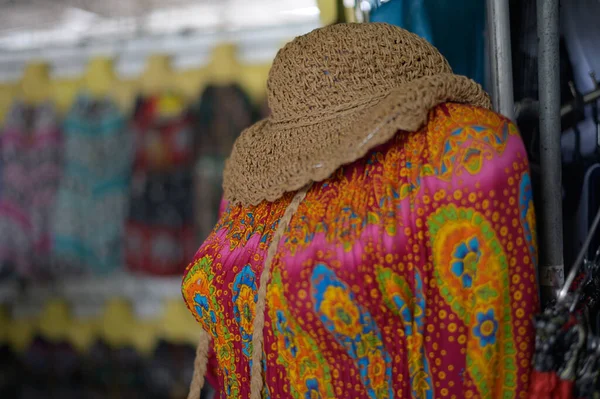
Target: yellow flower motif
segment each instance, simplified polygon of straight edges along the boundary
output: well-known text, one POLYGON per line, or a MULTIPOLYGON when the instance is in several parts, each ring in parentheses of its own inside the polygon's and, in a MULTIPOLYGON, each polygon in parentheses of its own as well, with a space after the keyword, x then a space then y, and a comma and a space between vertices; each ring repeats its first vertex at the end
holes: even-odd
POLYGON ((196 291, 205 296, 209 296, 211 286, 210 277, 206 271, 202 270, 200 270, 195 277, 196 285, 196 291))
POLYGON ((322 312, 333 322, 336 332, 350 337, 354 337, 362 332, 362 327, 359 321, 359 310, 350 298, 347 292, 342 287, 329 286, 324 293, 324 298, 321 307, 322 312))
POLYGON ((386 378, 385 374, 386 370, 386 366, 385 362, 383 358, 379 352, 372 352, 368 358, 368 376, 370 380, 372 386, 374 390, 378 391, 378 388, 383 387, 386 383, 386 378))
POLYGON ((255 305, 254 298, 255 294, 251 287, 244 285, 240 288, 238 297, 236 300, 236 306, 238 307, 240 314, 240 321, 239 319, 240 327, 247 333, 252 333, 253 329, 253 323, 255 315, 255 305))

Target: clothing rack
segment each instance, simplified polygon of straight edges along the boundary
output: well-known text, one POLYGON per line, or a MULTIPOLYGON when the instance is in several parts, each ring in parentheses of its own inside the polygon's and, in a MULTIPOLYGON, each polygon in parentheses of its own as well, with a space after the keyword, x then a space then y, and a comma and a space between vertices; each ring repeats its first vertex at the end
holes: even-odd
POLYGON ((537 0, 537 26, 539 49, 538 63, 540 114, 540 125, 541 185, 542 189, 541 206, 542 223, 541 236, 541 266, 538 272, 543 296, 555 297, 557 288, 563 285, 564 277, 562 198, 561 132, 560 78, 559 73, 560 64, 559 55, 559 0, 537 0))
MULTIPOLYGON (((563 286, 565 275, 563 248, 562 191, 562 176, 560 130, 561 114, 570 112, 565 109, 561 110, 560 97, 559 64, 559 0, 537 0, 537 17, 539 52, 538 70, 539 100, 534 106, 539 109, 540 127, 541 177, 542 195, 538 204, 538 213, 540 217, 540 263, 537 270, 541 289, 542 301, 557 297, 558 290, 563 286)), ((487 28, 489 56, 490 88, 493 106, 495 110, 514 121, 515 115, 515 107, 513 89, 509 0, 487 0, 487 28)), ((355 14, 359 22, 369 22, 369 12, 388 0, 355 0, 355 14)), ((586 96, 585 101, 597 97, 596 93, 591 93, 586 96)))
POLYGON ((495 51, 489 51, 490 61, 490 78, 493 106, 500 113, 514 121, 514 103, 511 48, 510 33, 510 17, 508 0, 487 0, 487 24, 487 28, 489 39, 488 47, 495 51))
MULTIPOLYGON (((556 298, 557 292, 564 282, 562 199, 561 193, 562 181, 560 129, 561 112, 559 74, 559 0, 537 0, 537 31, 539 47, 538 51, 539 101, 541 169, 542 197, 541 195, 538 212, 541 216, 540 243, 540 263, 538 271, 542 300, 556 298)), ((488 32, 490 43, 490 68, 492 84, 491 89, 494 109, 512 119, 515 113, 513 91, 509 12, 509 0, 488 0, 488 32)))
POLYGON ((178 33, 149 36, 125 37, 117 41, 88 40, 76 46, 70 45, 61 46, 57 45, 42 46, 37 45, 22 49, 11 49, 0 51, 0 83, 16 81, 20 78, 27 64, 41 60, 52 66, 52 75, 59 78, 70 78, 82 74, 90 59, 100 56, 114 59, 118 75, 124 77, 134 77, 141 73, 149 56, 156 54, 169 55, 176 69, 196 68, 207 63, 214 48, 222 44, 230 44, 236 47, 238 60, 242 63, 254 64, 270 62, 282 44, 291 38, 316 28, 320 25, 317 20, 310 20, 305 22, 264 28, 208 32, 178 33))

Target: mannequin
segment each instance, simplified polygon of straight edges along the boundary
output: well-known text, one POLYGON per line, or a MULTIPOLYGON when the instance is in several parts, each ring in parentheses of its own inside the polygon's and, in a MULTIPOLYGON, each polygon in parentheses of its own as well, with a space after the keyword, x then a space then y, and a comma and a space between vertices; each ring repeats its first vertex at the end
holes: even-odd
POLYGON ((493 397, 516 398, 525 396, 534 340, 532 317, 537 310, 535 220, 531 202, 526 152, 515 125, 492 111, 489 96, 471 79, 453 74, 448 62, 430 43, 403 29, 384 23, 337 24, 324 27, 290 41, 275 57, 267 85, 271 116, 245 129, 235 143, 223 173, 224 211, 187 269, 182 284, 184 300, 204 330, 198 344, 195 376, 188 397, 196 399, 205 377, 222 389, 221 397, 261 399, 267 397, 379 398, 493 397))

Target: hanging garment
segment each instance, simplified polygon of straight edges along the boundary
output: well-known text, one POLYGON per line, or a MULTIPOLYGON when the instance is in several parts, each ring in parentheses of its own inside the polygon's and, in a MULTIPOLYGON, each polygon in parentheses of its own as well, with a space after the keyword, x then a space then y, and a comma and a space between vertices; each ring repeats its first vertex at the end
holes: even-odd
POLYGON ((50 219, 52 206, 61 174, 62 138, 53 104, 45 103, 38 106, 28 106, 17 101, 6 118, 4 129, 0 135, 2 158, 2 192, 0 198, 0 265, 0 269, 16 271, 20 276, 42 278, 47 276, 50 257, 50 219))
POLYGON ((105 274, 123 266, 124 230, 128 208, 129 186, 133 156, 133 137, 128 129, 124 115, 113 101, 106 99, 95 99, 83 94, 77 98, 64 123, 65 138, 65 171, 57 197, 53 218, 55 273, 87 272, 91 271, 97 274, 105 274))
POLYGON ((195 158, 195 142, 192 121, 187 112, 177 113, 173 115, 160 115, 164 102, 161 96, 153 96, 145 98, 139 97, 132 125, 136 140, 135 171, 154 172, 162 172, 182 168, 188 168, 195 158))
POLYGON ((205 239, 212 229, 217 220, 219 208, 222 196, 222 173, 226 157, 231 151, 234 141, 244 129, 257 120, 257 115, 249 98, 239 86, 235 85, 216 86, 211 84, 202 93, 201 100, 196 110, 198 135, 198 159, 195 166, 195 187, 197 210, 195 215, 198 234, 201 239, 205 239))
POLYGON ((127 227, 127 263, 129 270, 133 271, 158 275, 170 275, 180 273, 185 267, 187 257, 194 253, 197 241, 195 235, 193 222, 192 185, 193 181, 191 171, 183 170, 166 174, 149 174, 144 178, 138 175, 134 179, 134 185, 132 191, 130 215, 127 227))
MULTIPOLYGON (((534 358, 529 397, 538 399, 595 399, 600 397, 600 248, 593 238, 597 231, 597 224, 593 223, 586 235, 585 243, 579 247, 579 252, 564 285, 558 291, 557 297, 535 320, 536 333, 534 358), (593 249, 591 257, 589 249, 593 249)), ((586 181, 594 175, 595 166, 586 176, 586 181)), ((596 218, 600 217, 600 207, 596 207, 596 218)), ((590 204, 595 202, 592 195, 590 204)))
POLYGON ((160 96, 140 99, 133 123, 136 139, 136 158, 131 189, 131 201, 127 226, 127 265, 130 271, 160 275, 178 274, 185 268, 186 260, 194 254, 197 243, 194 226, 193 183, 193 161, 195 157, 193 126, 187 113, 166 116, 161 116, 158 107, 160 96))
POLYGON ((390 0, 372 11, 369 18, 373 22, 384 22, 402 27, 424 38, 437 47, 447 59, 455 73, 467 76, 483 85, 485 78, 485 1, 457 0, 390 0))
MULTIPOLYGON (((591 330, 587 313, 591 308, 585 306, 585 310, 580 308, 576 313, 572 313, 568 308, 558 304, 553 304, 536 318, 536 347, 531 378, 530 391, 528 397, 532 399, 595 399, 600 397, 600 357, 598 331, 591 330)), ((596 301, 594 308, 597 313, 598 309, 596 301)))
POLYGON ((215 155, 226 156, 230 153, 234 142, 242 131, 256 121, 259 116, 247 94, 236 84, 219 86, 215 85, 210 85, 206 87, 194 112, 197 119, 198 141, 198 155, 215 155))

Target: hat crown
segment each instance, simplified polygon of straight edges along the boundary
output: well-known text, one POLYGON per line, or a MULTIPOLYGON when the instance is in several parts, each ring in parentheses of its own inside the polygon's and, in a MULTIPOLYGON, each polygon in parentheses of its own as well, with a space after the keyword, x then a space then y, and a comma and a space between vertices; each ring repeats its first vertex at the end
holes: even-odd
POLYGON ((440 54, 438 50, 424 39, 401 28, 382 23, 338 24, 318 29, 295 39, 278 52, 270 71, 267 84, 268 90, 268 100, 274 121, 290 121, 317 114, 333 112, 359 105, 366 99, 387 93, 390 89, 422 77, 452 72, 447 60, 440 54))

